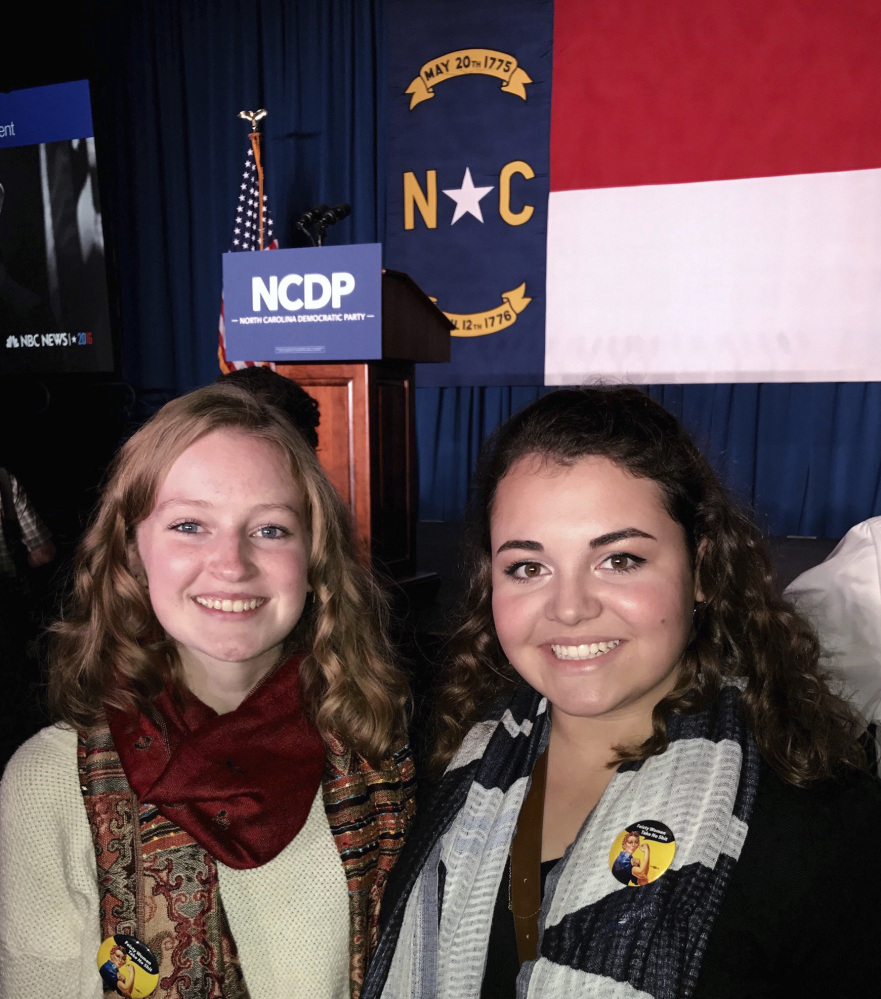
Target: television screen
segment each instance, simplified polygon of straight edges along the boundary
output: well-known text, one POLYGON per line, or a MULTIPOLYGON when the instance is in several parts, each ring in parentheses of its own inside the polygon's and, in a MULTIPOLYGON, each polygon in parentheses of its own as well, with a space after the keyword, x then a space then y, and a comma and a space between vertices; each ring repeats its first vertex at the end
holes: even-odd
POLYGON ((88 82, 80 81, 0 94, 0 374, 47 374, 77 372, 113 372, 114 364, 104 243, 88 82))

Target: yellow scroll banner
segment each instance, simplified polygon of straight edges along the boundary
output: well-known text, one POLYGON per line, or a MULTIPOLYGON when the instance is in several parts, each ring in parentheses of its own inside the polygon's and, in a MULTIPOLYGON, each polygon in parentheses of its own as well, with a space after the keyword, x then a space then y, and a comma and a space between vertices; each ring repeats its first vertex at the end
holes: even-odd
POLYGON ((454 326, 450 336, 461 337, 474 337, 487 335, 505 330, 515 323, 519 315, 533 299, 525 295, 526 282, 516 288, 501 294, 502 304, 493 309, 482 312, 467 314, 444 313, 454 326))
POLYGON ((517 59, 512 55, 496 50, 481 48, 473 48, 449 52, 424 64, 405 92, 411 95, 410 110, 420 103, 434 97, 434 85, 445 80, 466 75, 487 75, 503 80, 501 90, 527 100, 525 85, 533 82, 526 72, 519 67, 517 59))

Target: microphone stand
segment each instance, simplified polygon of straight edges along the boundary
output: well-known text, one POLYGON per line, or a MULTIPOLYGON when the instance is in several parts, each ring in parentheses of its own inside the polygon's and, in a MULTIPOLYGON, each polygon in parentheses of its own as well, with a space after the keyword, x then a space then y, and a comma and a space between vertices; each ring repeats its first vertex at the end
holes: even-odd
POLYGON ((302 214, 297 221, 296 227, 308 236, 313 246, 324 246, 327 228, 340 221, 351 213, 351 206, 346 203, 341 203, 330 209, 326 204, 321 204, 310 209, 302 214))

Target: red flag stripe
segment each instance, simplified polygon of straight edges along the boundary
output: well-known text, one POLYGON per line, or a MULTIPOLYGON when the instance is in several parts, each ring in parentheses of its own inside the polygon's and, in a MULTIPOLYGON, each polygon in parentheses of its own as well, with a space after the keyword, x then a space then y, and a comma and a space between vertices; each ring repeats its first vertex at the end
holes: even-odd
POLYGON ((551 187, 552 191, 716 180, 876 168, 881 166, 881 5, 875 0, 718 0, 709 3, 687 0, 609 2, 605 0, 555 0, 554 76, 551 142, 551 187))

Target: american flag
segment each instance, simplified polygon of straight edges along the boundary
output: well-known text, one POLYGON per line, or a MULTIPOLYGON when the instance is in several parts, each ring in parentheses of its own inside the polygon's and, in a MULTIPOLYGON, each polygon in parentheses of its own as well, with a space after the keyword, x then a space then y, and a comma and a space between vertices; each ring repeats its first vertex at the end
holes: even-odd
MULTIPOLYGON (((252 144, 248 149, 234 215, 230 252, 260 250, 260 178, 252 144)), ((224 308, 222 300, 219 321, 219 334, 218 357, 221 370, 225 373, 230 371, 258 365, 261 362, 247 361, 229 361, 226 355, 224 308)), ((266 194, 262 194, 263 249, 278 249, 278 241, 274 238, 273 223, 266 194)))

